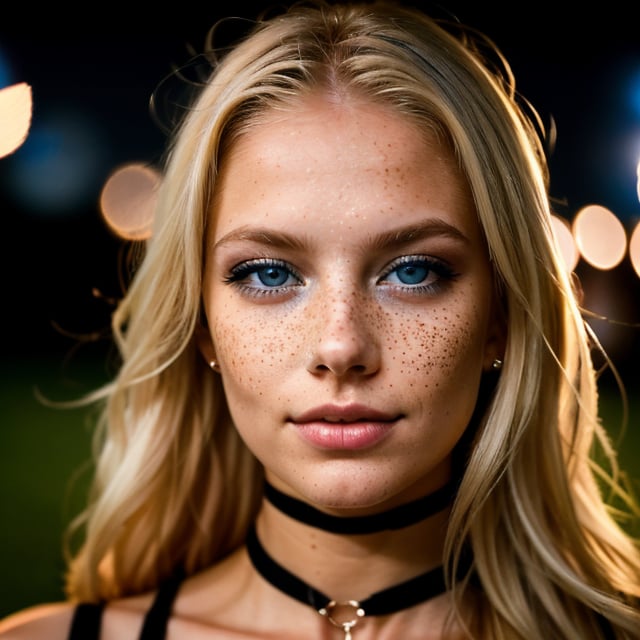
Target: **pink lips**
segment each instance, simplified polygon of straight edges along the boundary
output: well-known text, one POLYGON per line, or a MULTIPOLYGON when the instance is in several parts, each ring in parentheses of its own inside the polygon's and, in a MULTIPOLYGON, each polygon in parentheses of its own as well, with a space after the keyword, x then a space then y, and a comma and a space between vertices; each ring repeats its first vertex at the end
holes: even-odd
POLYGON ((295 417, 292 422, 304 440, 322 449, 331 449, 354 450, 370 447, 380 442, 387 437, 401 416, 393 415, 378 411, 364 405, 354 404, 343 406, 328 404, 314 408, 295 417))

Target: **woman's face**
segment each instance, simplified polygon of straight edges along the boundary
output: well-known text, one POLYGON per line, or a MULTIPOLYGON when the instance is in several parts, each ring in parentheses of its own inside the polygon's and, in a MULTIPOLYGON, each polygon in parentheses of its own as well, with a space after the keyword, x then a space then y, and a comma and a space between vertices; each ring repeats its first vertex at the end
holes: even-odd
POLYGON ((209 329, 199 340, 206 359, 217 359, 231 415, 242 438, 266 468, 267 477, 277 487, 329 511, 363 513, 388 508, 438 488, 449 477, 451 451, 468 424, 476 402, 481 375, 502 352, 501 331, 494 308, 491 270, 469 191, 449 149, 386 109, 357 101, 331 103, 319 97, 302 102, 296 111, 274 113, 235 144, 223 163, 208 232, 203 297, 209 329))

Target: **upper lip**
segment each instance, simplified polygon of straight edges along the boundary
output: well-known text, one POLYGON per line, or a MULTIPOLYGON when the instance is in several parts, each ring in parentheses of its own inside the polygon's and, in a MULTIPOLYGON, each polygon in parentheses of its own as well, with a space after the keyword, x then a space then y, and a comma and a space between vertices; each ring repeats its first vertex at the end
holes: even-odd
POLYGON ((353 403, 348 405, 326 404, 316 407, 295 416, 291 419, 295 423, 305 423, 317 421, 342 422, 370 421, 377 422, 388 422, 396 420, 401 416, 398 414, 392 414, 372 408, 362 404, 353 403))

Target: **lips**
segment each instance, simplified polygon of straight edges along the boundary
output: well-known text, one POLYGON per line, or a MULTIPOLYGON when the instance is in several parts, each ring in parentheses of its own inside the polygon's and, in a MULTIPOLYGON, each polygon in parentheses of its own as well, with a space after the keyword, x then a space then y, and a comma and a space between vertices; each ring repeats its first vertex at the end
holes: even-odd
POLYGON ((291 420, 295 423, 303 423, 321 421, 325 421, 334 423, 357 422, 391 422, 398 419, 401 416, 397 414, 391 414, 373 409, 365 405, 357 404, 351 404, 342 406, 331 404, 327 404, 312 409, 308 411, 298 415, 291 420))
POLYGON ((304 440, 317 447, 323 449, 355 450, 371 447, 385 439, 391 432, 393 428, 402 417, 402 414, 392 414, 374 409, 365 405, 357 404, 351 404, 343 406, 329 404, 319 406, 295 416, 291 421, 298 432, 304 440))

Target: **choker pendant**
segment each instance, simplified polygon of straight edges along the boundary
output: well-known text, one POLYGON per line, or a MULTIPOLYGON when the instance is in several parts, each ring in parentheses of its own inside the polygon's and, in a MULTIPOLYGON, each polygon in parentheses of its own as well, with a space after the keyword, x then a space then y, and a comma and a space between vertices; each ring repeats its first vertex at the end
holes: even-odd
POLYGON ((340 602, 332 600, 326 606, 319 609, 318 613, 326 618, 333 625, 343 630, 345 634, 344 640, 352 640, 351 629, 355 627, 360 619, 365 616, 365 612, 357 601, 351 600, 340 602), (353 618, 341 622, 334 617, 345 608, 349 608, 354 611, 353 618))

